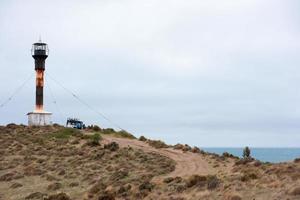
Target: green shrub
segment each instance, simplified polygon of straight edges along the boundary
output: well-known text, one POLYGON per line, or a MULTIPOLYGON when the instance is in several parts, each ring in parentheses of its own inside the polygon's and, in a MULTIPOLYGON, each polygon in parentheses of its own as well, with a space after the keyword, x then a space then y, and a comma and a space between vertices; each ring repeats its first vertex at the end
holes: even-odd
POLYGON ((56 128, 58 128, 62 127, 60 124, 56 123, 55 122, 52 126, 56 128))
POLYGON ((212 190, 218 187, 220 183, 220 180, 216 177, 218 176, 212 175, 205 176, 201 175, 191 175, 186 181, 186 187, 189 188, 196 186, 201 188, 206 186, 208 188, 206 189, 212 190))
POLYGON ((175 180, 174 179, 173 177, 172 177, 168 177, 164 179, 163 182, 166 183, 170 183, 175 180))
POLYGON ((95 125, 93 125, 92 128, 92 130, 97 132, 102 130, 101 129, 99 126, 95 125))
POLYGON ((75 136, 80 135, 80 131, 76 129, 72 128, 65 128, 61 129, 49 135, 52 137, 54 137, 58 139, 67 139, 72 136, 75 136))
POLYGON ((115 198, 115 193, 101 193, 99 197, 98 196, 98 200, 114 200, 115 198))
POLYGON ((140 191, 145 190, 152 191, 152 189, 156 186, 154 184, 149 182, 150 181, 147 181, 143 182, 143 183, 138 186, 140 187, 138 187, 140 191))
POLYGON ((139 139, 139 141, 147 141, 147 138, 143 136, 140 136, 139 139))
POLYGON ((243 158, 245 159, 250 158, 250 154, 251 152, 249 147, 247 146, 246 146, 243 151, 243 158))
POLYGON ((89 143, 91 146, 95 146, 100 145, 99 141, 103 139, 102 138, 100 134, 98 133, 94 133, 94 134, 90 136, 90 141, 89 143))
POLYGON ((232 154, 231 154, 227 152, 223 152, 222 156, 225 157, 232 157, 232 154))
POLYGON ((256 160, 253 165, 256 167, 258 167, 262 165, 262 162, 258 160, 256 160))
POLYGON ((250 157, 248 158, 247 158, 243 159, 245 158, 237 160, 235 163, 235 165, 245 165, 252 162, 253 160, 254 162, 254 159, 250 157))
POLYGON ((111 128, 105 128, 107 129, 103 129, 102 132, 104 134, 112 134, 117 132, 113 129, 111 128))
POLYGON ((241 177, 241 181, 245 182, 251 180, 259 178, 258 177, 258 175, 254 172, 248 172, 244 173, 241 177))
POLYGON ((115 136, 118 137, 133 139, 136 139, 135 136, 134 136, 126 131, 125 130, 117 131, 113 130, 115 129, 109 128, 105 128, 107 129, 102 129, 101 132, 103 134, 110 134, 115 136))
POLYGON ((172 147, 175 149, 181 150, 184 149, 184 145, 182 144, 177 143, 177 144, 172 147))
POLYGON ((119 144, 115 142, 110 142, 112 143, 106 144, 104 146, 105 149, 109 149, 111 151, 117 151, 119 148, 119 144))
POLYGON ((198 186, 201 187, 205 185, 207 180, 207 177, 205 176, 195 175, 193 175, 189 177, 186 181, 186 186, 189 188, 194 186, 198 186))
POLYGON ((192 153, 201 153, 201 150, 197 147, 193 147, 191 150, 192 153))
POLYGON ((300 163, 300 158, 295 158, 294 161, 294 163, 300 163))
POLYGON ((212 175, 211 176, 207 176, 207 189, 212 190, 218 187, 220 183, 220 180, 216 177, 218 176, 212 175))
POLYGON ((18 125, 14 123, 10 123, 5 126, 8 128, 15 129, 19 128, 19 125, 18 125))
POLYGON ((71 200, 71 199, 66 193, 60 192, 62 193, 54 194, 53 194, 46 198, 43 199, 47 200, 71 200))
POLYGON ((166 148, 169 146, 162 141, 160 140, 149 140, 147 141, 149 145, 155 148, 166 148))
POLYGON ((125 138, 134 139, 135 139, 135 136, 134 136, 126 131, 124 130, 122 130, 116 133, 118 136, 125 138))
POLYGON ((35 143, 40 145, 44 145, 45 143, 45 139, 42 137, 34 137, 31 139, 32 143, 35 143))
POLYGON ((54 194, 49 196, 49 197, 43 199, 48 200, 71 200, 71 198, 65 193, 57 193, 59 194, 54 194))
POLYGON ((190 151, 193 149, 189 146, 190 145, 185 144, 182 150, 185 152, 190 151))

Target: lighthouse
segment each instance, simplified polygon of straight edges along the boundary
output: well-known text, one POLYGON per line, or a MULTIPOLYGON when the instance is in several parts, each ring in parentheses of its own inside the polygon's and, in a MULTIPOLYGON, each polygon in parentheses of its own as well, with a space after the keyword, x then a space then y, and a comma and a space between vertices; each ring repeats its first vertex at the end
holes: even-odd
POLYGON ((28 125, 31 126, 40 126, 51 125, 51 117, 52 113, 44 111, 43 97, 44 91, 44 78, 45 64, 45 60, 47 59, 49 52, 48 45, 45 43, 43 43, 40 38, 39 42, 33 44, 31 52, 35 62, 36 82, 35 108, 34 111, 27 114, 28 116, 28 125))

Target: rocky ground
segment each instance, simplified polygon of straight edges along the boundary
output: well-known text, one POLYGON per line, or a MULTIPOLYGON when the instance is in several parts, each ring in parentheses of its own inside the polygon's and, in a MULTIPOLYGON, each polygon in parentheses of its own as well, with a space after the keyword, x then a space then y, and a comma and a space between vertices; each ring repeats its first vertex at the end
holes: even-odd
POLYGON ((86 199, 97 200, 126 199, 224 199, 232 200, 249 199, 279 199, 300 199, 300 160, 297 159, 293 162, 274 164, 261 162, 254 159, 240 159, 226 153, 220 156, 202 151, 196 147, 192 148, 187 145, 178 144, 173 146, 167 145, 160 141, 149 140, 143 137, 136 139, 131 135, 125 132, 117 132, 111 129, 100 129, 96 127, 83 131, 56 126, 42 127, 30 127, 19 125, 10 124, 4 127, 0 127, 0 200, 40 200, 82 200, 86 199))

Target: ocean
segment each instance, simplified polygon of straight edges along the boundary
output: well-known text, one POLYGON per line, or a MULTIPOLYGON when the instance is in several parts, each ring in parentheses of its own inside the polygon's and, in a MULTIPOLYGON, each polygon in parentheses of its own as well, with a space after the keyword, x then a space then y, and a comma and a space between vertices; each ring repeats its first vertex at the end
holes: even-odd
MULTIPOLYGON (((251 156, 261 161, 268 162, 277 163, 281 162, 292 161, 296 158, 300 158, 300 148, 251 148, 250 146, 251 152, 251 156)), ((223 152, 227 152, 232 154, 236 156, 242 157, 243 149, 243 148, 216 148, 209 147, 205 148, 200 148, 202 149, 209 152, 216 153, 221 155, 223 152)))

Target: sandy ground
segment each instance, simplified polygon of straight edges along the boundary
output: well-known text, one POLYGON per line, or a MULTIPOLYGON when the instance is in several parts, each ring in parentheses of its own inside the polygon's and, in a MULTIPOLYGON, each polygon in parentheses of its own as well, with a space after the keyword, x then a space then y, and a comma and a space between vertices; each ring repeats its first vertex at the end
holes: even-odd
POLYGON ((189 152, 184 152, 181 150, 176 150, 172 148, 167 148, 157 149, 153 147, 142 141, 123 138, 119 138, 108 136, 104 136, 104 143, 116 142, 122 147, 132 146, 130 147, 141 149, 146 152, 154 152, 172 159, 176 162, 176 166, 175 170, 171 173, 167 175, 160 177, 160 180, 167 176, 175 177, 178 176, 185 178, 190 176, 194 174, 204 175, 213 174, 217 171, 205 160, 201 154, 197 154, 189 152))

